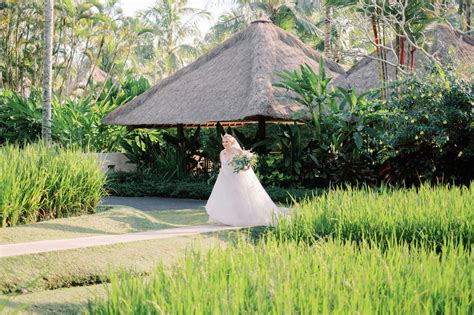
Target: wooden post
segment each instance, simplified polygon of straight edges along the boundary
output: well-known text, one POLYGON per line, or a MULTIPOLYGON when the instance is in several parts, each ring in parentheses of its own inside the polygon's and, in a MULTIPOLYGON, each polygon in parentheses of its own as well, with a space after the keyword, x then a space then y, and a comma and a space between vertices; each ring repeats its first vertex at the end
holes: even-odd
MULTIPOLYGON (((265 117, 259 117, 258 122, 258 127, 255 141, 258 142, 264 140, 266 137, 266 121, 265 117)), ((261 146, 255 151, 259 154, 266 154, 265 146, 261 146)))
POLYGON ((265 117, 259 117, 258 123, 257 138, 258 141, 263 140, 266 138, 266 122, 265 117))
POLYGON ((187 168, 186 161, 185 139, 184 130, 184 125, 182 124, 177 124, 177 132, 178 146, 179 148, 176 153, 177 153, 177 157, 180 163, 179 164, 180 166, 178 170, 178 177, 180 177, 185 174, 187 168))
POLYGON ((180 147, 181 151, 185 152, 186 146, 185 142, 184 125, 182 124, 177 124, 177 130, 178 146, 180 147))

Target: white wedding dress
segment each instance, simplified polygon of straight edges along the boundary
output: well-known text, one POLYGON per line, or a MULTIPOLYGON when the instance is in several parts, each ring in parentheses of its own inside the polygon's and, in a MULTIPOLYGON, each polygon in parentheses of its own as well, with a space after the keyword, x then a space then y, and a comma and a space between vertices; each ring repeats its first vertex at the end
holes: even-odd
POLYGON ((235 173, 233 171, 233 166, 228 164, 233 158, 225 159, 221 153, 221 169, 210 196, 205 207, 208 214, 210 222, 219 222, 227 225, 236 226, 249 226, 274 225, 279 209, 274 203, 266 192, 252 169, 235 173))

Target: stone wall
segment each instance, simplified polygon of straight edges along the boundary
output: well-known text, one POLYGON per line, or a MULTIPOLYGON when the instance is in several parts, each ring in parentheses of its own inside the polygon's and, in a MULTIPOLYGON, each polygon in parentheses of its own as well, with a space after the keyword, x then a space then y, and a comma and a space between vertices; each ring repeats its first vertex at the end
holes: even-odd
POLYGON ((101 172, 114 171, 121 171, 132 172, 136 171, 136 165, 131 163, 127 163, 128 159, 123 153, 96 153, 100 160, 102 165, 101 172))

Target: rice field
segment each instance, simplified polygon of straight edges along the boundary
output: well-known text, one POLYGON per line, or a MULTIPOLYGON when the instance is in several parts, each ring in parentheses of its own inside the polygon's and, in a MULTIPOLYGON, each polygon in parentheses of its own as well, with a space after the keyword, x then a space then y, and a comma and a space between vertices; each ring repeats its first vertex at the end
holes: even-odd
POLYGON ((282 244, 273 238, 255 246, 242 241, 235 247, 202 254, 190 254, 170 272, 159 266, 150 280, 126 275, 113 278, 107 299, 91 304, 89 310, 90 314, 375 314, 472 314, 474 310, 472 291, 474 279, 473 251, 467 251, 461 247, 447 246, 442 256, 438 255, 434 249, 422 248, 411 251, 407 245, 392 244, 389 251, 383 251, 374 244, 364 242, 358 246, 352 243, 335 240, 314 244, 310 246, 290 241, 282 244))
POLYGON ((308 242, 313 242, 319 239, 334 238, 359 242, 363 240, 373 240, 382 245, 390 240, 394 242, 415 244, 421 242, 432 245, 440 246, 449 239, 470 246, 474 240, 474 182, 468 187, 456 187, 423 185, 417 189, 397 189, 383 188, 377 191, 369 188, 354 189, 348 188, 331 190, 320 196, 305 200, 297 205, 297 209, 291 217, 291 221, 281 220, 275 231, 280 238, 308 242))
POLYGON ((472 185, 467 188, 430 187, 424 186, 417 190, 388 190, 377 192, 365 189, 353 190, 333 190, 326 195, 301 203, 290 221, 284 221, 256 242, 249 241, 248 236, 241 234, 233 246, 202 253, 198 251, 190 252, 170 270, 159 265, 150 278, 135 277, 126 273, 112 275, 106 299, 99 298, 89 304, 88 312, 92 314, 387 314, 474 314, 474 255, 472 239, 472 185))
POLYGON ((21 148, 16 145, 5 145, 0 148, 0 227, 11 226, 54 218, 58 218, 89 213, 93 212, 101 197, 104 193, 103 186, 106 178, 101 174, 99 161, 91 155, 85 154, 81 151, 57 147, 50 149, 41 144, 30 144, 21 148))

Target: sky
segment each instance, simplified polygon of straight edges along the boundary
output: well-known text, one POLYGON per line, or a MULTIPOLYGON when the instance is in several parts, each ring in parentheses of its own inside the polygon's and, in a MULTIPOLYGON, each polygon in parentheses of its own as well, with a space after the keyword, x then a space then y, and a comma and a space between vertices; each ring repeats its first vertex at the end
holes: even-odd
MULTIPOLYGON (((231 6, 227 0, 227 4, 220 4, 218 5, 216 0, 189 0, 187 6, 195 8, 206 9, 211 13, 212 17, 211 22, 202 21, 199 25, 200 30, 203 35, 208 31, 212 24, 216 22, 218 17, 225 12, 230 10, 231 6)), ((154 5, 158 1, 154 0, 119 0, 125 16, 134 16, 137 12, 148 8, 154 5)))

